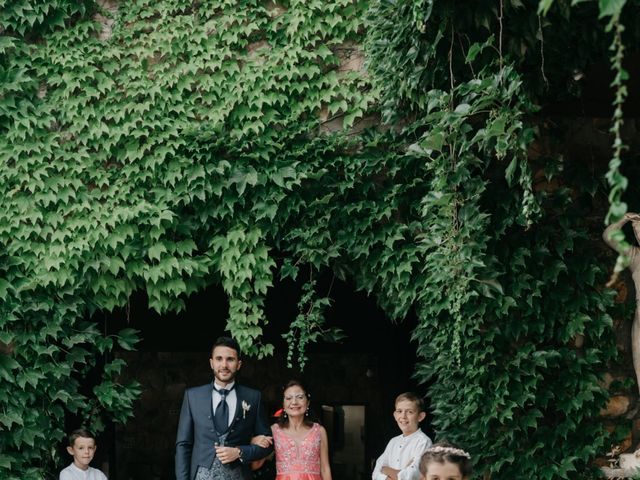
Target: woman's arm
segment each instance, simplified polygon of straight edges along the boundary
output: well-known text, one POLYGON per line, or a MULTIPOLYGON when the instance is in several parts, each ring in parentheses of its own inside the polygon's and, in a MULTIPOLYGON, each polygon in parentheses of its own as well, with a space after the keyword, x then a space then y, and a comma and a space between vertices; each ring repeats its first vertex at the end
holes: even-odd
MULTIPOLYGON (((273 443, 273 438, 269 436, 259 435, 252 438, 250 443, 254 445, 258 445, 264 448, 270 447, 273 443)), ((250 467, 252 471, 260 469, 264 464, 268 457, 264 457, 264 458, 250 462, 250 467)))
POLYGON ((326 431, 324 427, 320 426, 321 439, 320 452, 320 464, 321 476, 322 480, 332 480, 329 461, 328 448, 328 440, 326 431))
POLYGON ((270 447, 273 443, 273 438, 269 436, 262 435, 259 435, 255 436, 251 439, 250 444, 261 446, 261 447, 266 448, 270 447))
MULTIPOLYGON (((604 231, 602 236, 605 243, 611 248, 618 251, 618 247, 616 243, 610 238, 612 234, 620 230, 624 225, 630 221, 635 222, 640 220, 640 214, 629 212, 624 215, 622 219, 608 226, 604 231)), ((617 252, 620 253, 628 253, 626 252, 617 252)))

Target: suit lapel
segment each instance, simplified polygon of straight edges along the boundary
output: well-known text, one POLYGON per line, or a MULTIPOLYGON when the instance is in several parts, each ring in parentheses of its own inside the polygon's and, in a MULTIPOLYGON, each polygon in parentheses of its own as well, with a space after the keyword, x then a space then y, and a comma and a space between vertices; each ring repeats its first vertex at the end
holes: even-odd
POLYGON ((230 428, 234 426, 237 421, 241 418, 242 402, 246 401, 243 395, 244 390, 241 385, 236 384, 235 388, 236 392, 236 406, 234 416, 230 428))
POLYGON ((217 442, 219 438, 215 426, 214 420, 213 401, 213 395, 212 397, 213 389, 213 381, 212 381, 208 390, 208 396, 207 400, 208 406, 208 417, 211 423, 211 428, 213 432, 216 442, 217 442))

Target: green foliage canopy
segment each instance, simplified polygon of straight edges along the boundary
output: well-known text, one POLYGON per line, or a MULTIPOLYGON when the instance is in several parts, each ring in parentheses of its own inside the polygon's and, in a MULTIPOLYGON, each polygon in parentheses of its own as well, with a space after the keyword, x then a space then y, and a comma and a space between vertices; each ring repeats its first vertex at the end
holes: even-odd
POLYGON ((264 300, 276 276, 305 279, 299 314, 287 335, 292 354, 303 358, 307 342, 340 334, 325 327, 322 312, 328 301, 317 294, 313 273, 328 269, 374 295, 393 320, 417 312, 418 378, 429 383, 437 432, 472 450, 480 469, 497 478, 575 478, 605 443, 601 427, 593 420, 607 396, 598 383, 598 372, 613 353, 607 308, 612 297, 597 288, 603 274, 593 263, 582 217, 572 209, 569 189, 533 192, 531 167, 550 175, 562 167, 552 157, 530 161, 528 148, 537 135, 536 106, 542 97, 556 99, 578 91, 574 71, 588 67, 592 53, 606 52, 607 40, 598 28, 597 10, 591 2, 571 8, 563 2, 545 2, 546 17, 538 15, 538 5, 516 1, 460 7, 449 1, 287 1, 279 4, 256 1, 136 1, 113 12, 85 2, 52 0, 35 9, 17 1, 0 15, 5 36, 0 37, 0 189, 0 340, 11 348, 0 356, 0 474, 7 479, 41 478, 57 461, 52 447, 62 436, 61 426, 67 412, 84 415, 98 431, 107 418, 125 422, 140 387, 117 382, 123 363, 110 355, 115 347, 132 348, 137 338, 131 329, 106 338, 87 317, 125 305, 133 291, 145 290, 151 307, 160 312, 182 309, 189 295, 215 282, 222 285, 230 300, 227 329, 257 357, 272 354, 272 346, 261 342, 264 300), (368 72, 345 68, 344 55, 358 55, 361 42, 368 53, 368 72), (82 393, 81 384, 98 366, 103 371, 91 393, 82 393), (357 121, 378 116, 395 124, 366 130, 357 121), (558 47, 555 38, 584 43, 575 53, 558 47), (585 335, 585 348, 572 347, 575 335, 585 335), (575 22, 586 21, 595 29, 574 30, 575 22))

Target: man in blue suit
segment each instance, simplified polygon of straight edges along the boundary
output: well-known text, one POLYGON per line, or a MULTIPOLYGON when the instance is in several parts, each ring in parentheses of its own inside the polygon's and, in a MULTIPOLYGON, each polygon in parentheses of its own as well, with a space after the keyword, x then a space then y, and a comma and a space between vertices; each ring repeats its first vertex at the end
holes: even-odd
POLYGON ((215 377, 211 383, 187 389, 184 395, 177 432, 175 464, 176 480, 194 480, 199 467, 210 468, 216 456, 223 465, 241 469, 243 478, 248 480, 252 478, 249 462, 266 457, 272 449, 249 444, 254 435, 271 435, 271 430, 261 403, 261 395, 259 391, 237 384, 235 378, 242 364, 240 347, 234 339, 227 337, 219 337, 211 348, 210 366, 215 377))

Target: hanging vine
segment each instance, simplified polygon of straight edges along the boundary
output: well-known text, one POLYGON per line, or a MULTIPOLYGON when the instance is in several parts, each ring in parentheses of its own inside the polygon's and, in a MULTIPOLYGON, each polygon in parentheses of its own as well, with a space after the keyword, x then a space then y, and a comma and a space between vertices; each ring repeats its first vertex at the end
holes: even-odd
MULTIPOLYGON (((621 15, 624 2, 614 4, 610 3, 601 5, 601 16, 611 16, 610 20, 606 30, 613 33, 613 39, 610 49, 612 53, 611 63, 614 74, 614 78, 611 84, 615 93, 613 105, 614 109, 611 131, 614 137, 612 157, 609 164, 609 170, 606 175, 610 190, 609 197, 610 207, 605 221, 610 224, 622 218, 627 211, 627 205, 622 200, 622 196, 628 185, 628 180, 621 172, 622 156, 626 147, 622 138, 623 114, 623 106, 628 93, 625 82, 628 78, 628 74, 623 67, 624 51, 624 44, 622 38, 624 27, 621 21, 621 15)), ((622 253, 617 258, 612 275, 607 285, 613 286, 619 273, 628 266, 628 258, 622 253)), ((623 237, 621 230, 614 235, 613 240, 618 244, 618 251, 626 251, 630 246, 623 237)))
POLYGON ((231 1, 141 0, 107 8, 87 1, 50 0, 33 7, 27 1, 0 3, 0 187, 4 204, 0 212, 0 428, 0 477, 12 480, 49 478, 61 461, 50 447, 61 439, 65 415, 78 414, 99 431, 109 419, 124 422, 129 417, 140 386, 117 382, 123 363, 111 355, 116 348, 135 348, 135 330, 106 338, 97 327, 97 313, 125 306, 134 291, 146 291, 150 307, 159 312, 182 309, 190 295, 214 283, 223 286, 230 306, 226 327, 248 352, 259 357, 275 353, 261 338, 267 323, 263 306, 275 276, 300 280, 309 271, 289 333, 288 362, 304 366, 310 342, 338 338, 338 330, 327 330, 324 315, 331 296, 317 291, 316 279, 322 272, 348 279, 375 297, 391 318, 399 321, 416 311, 417 379, 429 383, 437 432, 473 451, 479 471, 496 478, 582 478, 605 441, 602 426, 593 420, 607 397, 598 380, 599 370, 615 354, 607 311, 612 295, 599 289, 603 273, 591 260, 595 255, 573 194, 583 187, 573 178, 556 190, 533 189, 533 175, 550 177, 560 170, 556 158, 530 158, 530 149, 538 134, 541 104, 579 96, 581 85, 576 75, 606 53, 610 39, 599 31, 598 13, 613 19, 616 110, 612 132, 616 139, 610 175, 613 214, 619 214, 626 180, 620 174, 622 105, 625 97, 620 2, 509 1, 489 2, 350 0, 231 1), (83 395, 80 387, 94 367, 102 367, 94 389, 83 395), (366 51, 365 71, 343 53, 359 54, 366 51), (582 350, 571 346, 577 334, 586 337, 582 350))

